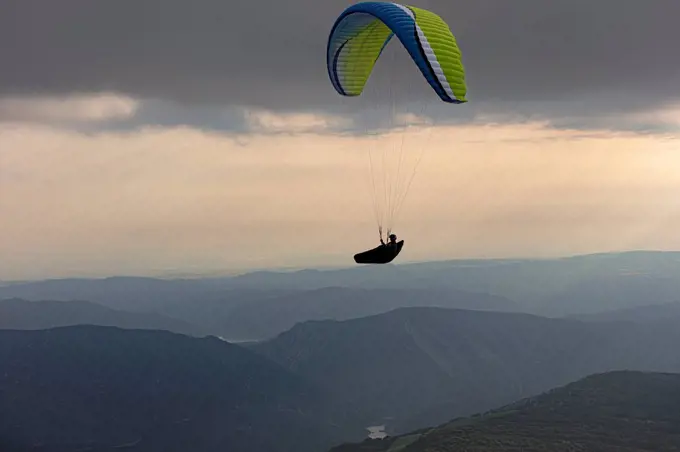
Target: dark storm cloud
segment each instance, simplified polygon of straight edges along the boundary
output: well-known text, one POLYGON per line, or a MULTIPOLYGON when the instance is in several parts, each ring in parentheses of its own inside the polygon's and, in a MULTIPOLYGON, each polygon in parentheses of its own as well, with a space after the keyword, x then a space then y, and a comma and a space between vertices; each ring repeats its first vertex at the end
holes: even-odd
MULTIPOLYGON (((2 0, 0 19, 0 95, 33 94, 62 94, 87 91, 116 91, 142 98, 158 98, 206 108, 252 106, 283 110, 303 110, 345 107, 349 100, 341 102, 328 81, 325 66, 326 37, 335 18, 350 3, 337 0, 280 0, 233 1, 121 0, 101 2, 86 0, 37 1, 31 0, 2 0)), ((435 11, 449 23, 462 49, 468 77, 469 97, 468 112, 453 114, 452 121, 471 119, 476 115, 508 111, 517 115, 546 117, 578 124, 578 115, 596 122, 599 114, 639 111, 680 100, 680 59, 678 55, 680 4, 679 0, 512 0, 427 0, 412 3, 435 11)), ((401 50, 397 48, 402 57, 381 66, 371 83, 384 86, 395 73, 404 77, 397 90, 417 83, 410 96, 432 95, 401 50)), ((389 51, 382 59, 391 59, 389 51)))

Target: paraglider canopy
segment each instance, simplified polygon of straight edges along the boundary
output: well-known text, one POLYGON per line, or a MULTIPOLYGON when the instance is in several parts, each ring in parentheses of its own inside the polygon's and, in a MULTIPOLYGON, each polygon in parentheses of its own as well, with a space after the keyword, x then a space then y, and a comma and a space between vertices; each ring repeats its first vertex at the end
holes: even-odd
POLYGON ((458 104, 467 102, 466 95, 465 73, 461 60, 461 54, 456 41, 447 24, 436 14, 420 8, 388 2, 362 2, 348 7, 337 19, 331 31, 327 45, 327 69, 332 85, 339 94, 345 96, 356 96, 360 95, 380 55, 393 36, 397 37, 409 54, 427 81, 443 102, 458 104))

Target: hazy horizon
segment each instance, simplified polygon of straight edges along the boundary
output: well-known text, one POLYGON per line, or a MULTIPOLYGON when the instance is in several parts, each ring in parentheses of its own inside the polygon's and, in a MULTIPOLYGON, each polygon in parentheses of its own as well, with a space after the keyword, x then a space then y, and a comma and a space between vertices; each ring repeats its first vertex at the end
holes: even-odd
MULTIPOLYGON (((292 265, 286 266, 267 266, 248 268, 207 268, 195 271, 184 269, 150 269, 136 273, 95 273, 86 271, 61 275, 32 277, 21 279, 0 278, 0 285, 4 284, 27 283, 53 280, 72 279, 89 279, 94 280, 112 278, 149 278, 162 280, 228 278, 248 275, 260 272, 283 273, 293 273, 311 270, 316 271, 339 271, 371 266, 358 266, 354 263, 343 263, 335 265, 299 266, 292 265)), ((432 265, 474 261, 482 262, 507 261, 555 261, 586 257, 635 253, 680 253, 680 249, 659 250, 655 249, 624 249, 622 250, 598 251, 590 253, 584 253, 547 256, 516 255, 512 256, 461 257, 427 260, 402 260, 388 264, 386 266, 432 265)))

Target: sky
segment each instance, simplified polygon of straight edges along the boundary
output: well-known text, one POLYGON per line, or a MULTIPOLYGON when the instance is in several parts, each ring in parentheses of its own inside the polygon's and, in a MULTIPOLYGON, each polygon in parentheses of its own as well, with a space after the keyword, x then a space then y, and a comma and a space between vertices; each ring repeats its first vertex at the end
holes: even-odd
POLYGON ((342 98, 332 88, 325 65, 326 39, 335 19, 351 2, 299 0, 249 2, 153 0, 119 0, 115 2, 0 0, 0 225, 0 281, 77 276, 210 274, 264 268, 350 266, 353 254, 378 244, 374 202, 386 207, 381 177, 388 174, 402 181, 387 199, 402 200, 393 231, 407 241, 400 262, 462 258, 545 257, 635 249, 680 250, 680 113, 679 2, 675 0, 537 0, 415 1, 413 5, 436 11, 449 25, 463 54, 469 102, 461 106, 441 103, 398 42, 392 42, 380 59, 364 93, 358 98, 342 98))

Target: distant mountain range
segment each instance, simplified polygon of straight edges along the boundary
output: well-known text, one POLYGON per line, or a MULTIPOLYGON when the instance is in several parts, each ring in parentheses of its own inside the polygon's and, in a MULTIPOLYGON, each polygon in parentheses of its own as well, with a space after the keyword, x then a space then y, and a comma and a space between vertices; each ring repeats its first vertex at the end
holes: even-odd
MULTIPOLYGON (((680 356, 671 344, 680 343, 680 330, 677 319, 643 322, 554 319, 525 314, 422 307, 411 307, 358 319, 306 321, 270 340, 243 345, 233 345, 213 337, 197 338, 169 332, 100 326, 72 326, 41 330, 0 330, 0 412, 10 414, 0 417, 0 450, 21 452, 36 449, 47 452, 78 450, 182 451, 209 452, 226 449, 250 452, 327 450, 336 445, 365 438, 367 426, 384 425, 391 436, 492 409, 579 379, 590 374, 615 370, 680 372, 680 356)), ((34 304, 30 308, 55 305, 51 302, 34 304)))
POLYGON ((517 303, 497 296, 453 290, 421 289, 370 289, 329 287, 262 299, 242 304, 231 310, 221 323, 219 330, 230 337, 257 339, 270 338, 290 329, 297 323, 312 320, 342 320, 384 313, 401 307, 428 306, 495 311, 514 311, 519 309, 517 303))
MULTIPOLYGON (((337 270, 306 270, 294 272, 256 272, 234 277, 166 280, 149 278, 119 277, 100 279, 66 279, 0 285, 0 298, 21 298, 29 300, 86 300, 116 309, 162 313, 208 329, 221 335, 227 335, 226 327, 221 323, 233 309, 271 298, 293 299, 295 295, 326 288, 402 290, 448 293, 469 293, 497 297, 515 302, 511 309, 549 316, 559 316, 594 313, 610 310, 680 301, 680 252, 634 252, 590 255, 559 259, 529 260, 464 260, 416 264, 376 266, 361 266, 337 270)), ((351 316, 364 316, 363 311, 358 311, 351 316)))
POLYGON ((167 452, 199 452, 233 450, 244 452, 286 451, 293 452, 324 450, 348 436, 359 439, 345 419, 332 417, 327 394, 298 376, 243 348, 214 338, 192 338, 167 332, 132 330, 94 326, 77 326, 35 331, 0 331, 0 426, 0 449, 4 452, 35 451, 56 452, 77 450, 167 452))
POLYGON ((583 322, 564 319, 551 319, 525 314, 472 311, 431 308, 404 308, 380 315, 345 321, 311 321, 298 325, 274 339, 249 346, 255 351, 324 387, 355 407, 355 416, 367 425, 387 425, 388 433, 401 432, 443 422, 452 417, 468 415, 520 399, 595 373, 618 369, 680 371, 680 355, 670 344, 680 343, 680 325, 676 322, 645 324, 583 322))
POLYGON ((547 451, 562 452, 582 451, 597 452, 647 452, 680 450, 680 442, 680 374, 627 372, 610 372, 588 377, 534 398, 527 399, 484 414, 455 420, 440 426, 382 440, 369 440, 359 444, 346 444, 332 449, 331 452, 432 452, 455 451, 478 452, 543 452, 547 451))
MULTIPOLYGON (((364 438, 367 427, 383 425, 391 437, 505 405, 596 373, 623 370, 680 372, 680 356, 672 346, 680 342, 680 253, 640 252, 537 261, 527 260, 463 261, 286 273, 255 272, 241 277, 169 281, 149 278, 110 278, 99 280, 56 280, 0 286, 0 413, 11 413, 0 417, 0 450, 55 452, 78 450, 182 451, 209 452, 226 449, 246 452, 325 451, 335 445, 364 438), (237 346, 226 341, 258 339, 237 346)), ((553 443, 535 443, 512 437, 530 450, 553 443)), ((425 445, 421 436, 402 452, 434 449, 408 449, 425 445)), ((380 451, 389 441, 362 444, 380 451)), ((615 440, 608 431, 600 444, 615 440)), ((392 444, 390 452, 400 450, 402 442, 392 444)))
POLYGON ((680 321, 680 302, 656 304, 646 306, 641 306, 602 312, 594 314, 583 314, 570 316, 570 318, 586 321, 607 322, 615 321, 618 322, 631 322, 640 323, 657 322, 680 321))
POLYGON ((152 313, 128 312, 112 309, 85 301, 29 301, 18 299, 0 300, 0 329, 26 329, 30 330, 45 329, 62 326, 85 325, 115 326, 120 328, 139 329, 165 330, 190 335, 199 336, 206 335, 199 328, 181 320, 171 318, 162 314, 152 313))
POLYGON ((404 306, 432 306, 464 308, 482 310, 505 311, 517 309, 516 303, 500 297, 453 290, 416 290, 337 288, 326 288, 291 293, 285 291, 280 295, 262 291, 246 293, 239 303, 207 301, 162 308, 159 312, 123 311, 84 301, 29 301, 18 299, 0 300, 0 329, 36 329, 83 324, 118 326, 124 328, 158 329, 198 336, 210 334, 239 342, 271 338, 291 328, 297 323, 315 319, 330 319, 341 320, 382 313, 404 306), (176 318, 165 312, 186 309, 186 316, 175 312, 176 318), (190 318, 192 323, 183 319, 190 318))

